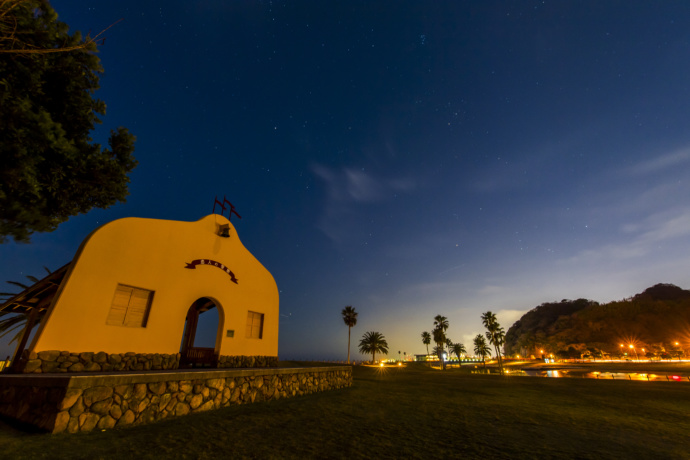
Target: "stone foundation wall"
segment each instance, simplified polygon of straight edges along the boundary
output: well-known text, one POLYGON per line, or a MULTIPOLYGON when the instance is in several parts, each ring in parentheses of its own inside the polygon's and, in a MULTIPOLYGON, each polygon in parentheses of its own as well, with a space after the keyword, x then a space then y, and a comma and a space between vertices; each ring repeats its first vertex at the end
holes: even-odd
POLYGON ((286 368, 173 372, 133 374, 68 376, 62 375, 14 375, 0 376, 0 414, 54 433, 66 432, 72 433, 149 423, 170 417, 216 409, 232 405, 266 401, 348 387, 352 385, 352 369, 349 365, 328 367, 291 369, 286 368))
POLYGON ((128 371, 157 370, 173 370, 179 368, 180 354, 141 354, 132 352, 110 354, 103 352, 87 352, 77 353, 66 351, 51 350, 47 351, 25 353, 22 357, 23 364, 21 373, 69 373, 128 371))
MULTIPOLYGON (((103 352, 87 352, 77 353, 66 351, 50 350, 36 353, 26 351, 21 358, 22 373, 28 374, 39 373, 71 373, 94 372, 119 372, 179 369, 181 354, 158 354, 154 353, 144 354, 131 352, 110 354, 103 352)), ((243 368, 276 367, 278 363, 278 356, 232 356, 220 355, 218 362, 218 368, 243 368)))
POLYGON ((218 362, 218 368, 253 368, 274 367, 278 366, 278 356, 238 356, 220 355, 218 362))

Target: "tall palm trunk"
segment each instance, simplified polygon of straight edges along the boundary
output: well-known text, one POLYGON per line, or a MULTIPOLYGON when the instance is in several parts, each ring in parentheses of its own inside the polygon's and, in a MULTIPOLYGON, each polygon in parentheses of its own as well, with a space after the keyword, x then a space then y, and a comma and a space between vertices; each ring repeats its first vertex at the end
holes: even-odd
POLYGON ((495 350, 497 354, 497 359, 498 361, 500 374, 503 375, 504 373, 502 362, 502 357, 498 346, 495 346, 495 350))
POLYGON ((347 363, 350 364, 350 342, 351 326, 349 326, 348 329, 348 350, 347 363))

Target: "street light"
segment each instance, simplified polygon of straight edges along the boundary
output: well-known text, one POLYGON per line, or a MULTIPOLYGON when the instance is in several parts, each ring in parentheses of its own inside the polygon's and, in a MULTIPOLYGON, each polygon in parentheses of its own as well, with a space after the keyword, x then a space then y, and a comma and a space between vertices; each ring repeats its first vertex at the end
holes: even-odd
POLYGON ((623 349, 624 345, 622 344, 620 344, 621 350, 621 356, 620 360, 622 361, 624 353, 623 354, 623 349))
POLYGON ((631 345, 630 343, 629 348, 632 349, 635 353, 637 361, 639 361, 639 358, 635 349, 632 343, 631 345))

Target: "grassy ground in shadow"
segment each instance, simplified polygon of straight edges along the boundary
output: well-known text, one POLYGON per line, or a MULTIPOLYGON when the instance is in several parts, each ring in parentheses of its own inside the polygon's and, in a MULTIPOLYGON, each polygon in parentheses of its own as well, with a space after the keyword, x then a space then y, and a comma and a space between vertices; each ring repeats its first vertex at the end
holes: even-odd
POLYGON ((354 368, 355 381, 353 388, 259 404, 239 406, 168 420, 152 425, 74 435, 30 434, 7 425, 0 428, 0 451, 5 458, 179 458, 183 459, 212 458, 589 458, 595 459, 644 458, 687 458, 690 447, 687 434, 690 429, 690 382, 640 382, 581 379, 553 379, 470 374, 456 370, 438 371, 417 364, 401 369, 354 368))

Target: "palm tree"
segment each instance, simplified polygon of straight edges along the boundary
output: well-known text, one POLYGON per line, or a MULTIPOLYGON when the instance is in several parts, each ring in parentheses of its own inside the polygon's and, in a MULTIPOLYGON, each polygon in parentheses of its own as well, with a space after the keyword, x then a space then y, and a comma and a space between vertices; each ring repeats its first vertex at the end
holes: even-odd
POLYGON ((439 315, 437 315, 434 319, 434 325, 435 329, 440 329, 442 330, 444 335, 444 340, 445 338, 445 333, 449 326, 449 324, 448 320, 445 316, 439 315))
POLYGON ((445 369, 445 363, 443 357, 444 353, 444 349, 445 348, 440 345, 436 345, 433 350, 433 353, 437 355, 440 363, 441 363, 441 369, 445 369))
POLYGON ((504 328, 499 326, 494 334, 494 340, 497 351, 497 356, 499 359, 499 365, 502 373, 504 372, 503 363, 503 359, 505 352, 504 348, 505 342, 505 332, 504 328))
POLYGON ((445 362, 443 357, 444 351, 444 346, 445 340, 443 330, 439 328, 432 329, 433 339, 437 346, 434 348, 434 352, 438 357, 441 364, 441 368, 445 370, 445 362))
POLYGON ((443 359, 443 348, 446 341, 445 333, 449 326, 448 319, 444 316, 440 315, 436 315, 434 319, 434 341, 440 346, 442 351, 439 357, 442 363, 442 368, 445 369, 445 363, 443 359))
MULTIPOLYGON (((28 313, 18 313, 7 311, 0 311, 0 339, 11 333, 18 330, 9 343, 19 342, 24 332, 24 328, 28 318, 28 313)), ((18 293, 0 292, 0 303, 13 297, 18 293)), ((19 287, 24 290, 29 288, 29 286, 17 281, 5 281, 9 284, 19 287)), ((33 284, 39 282, 39 279, 31 275, 25 275, 33 284)), ((39 324, 45 313, 44 309, 36 320, 34 327, 39 324)), ((52 273, 45 265, 44 268, 49 275, 52 273)))
POLYGON ((460 359, 460 355, 468 353, 463 343, 454 343, 452 347, 452 350, 455 355, 460 359))
POLYGON ((450 358, 452 353, 452 349, 453 343, 451 339, 447 337, 445 339, 445 346, 447 350, 448 351, 447 356, 450 362, 450 358))
POLYGON ((486 366, 485 361, 485 356, 491 356, 491 349, 487 344, 485 338, 479 333, 474 339, 474 351, 475 355, 482 357, 482 361, 485 369, 486 366))
POLYGON ((500 347, 502 347, 505 342, 505 332, 498 322, 497 323, 496 315, 490 311, 488 311, 482 315, 482 320, 483 324, 487 330, 486 336, 489 341, 494 347, 497 354, 500 372, 502 374, 504 373, 502 359, 500 351, 500 347))
POLYGON ((372 353, 372 361, 375 361, 375 356, 376 352, 388 355, 388 344, 384 337, 381 333, 374 331, 369 331, 364 334, 359 344, 359 349, 360 353, 365 354, 372 353))
POLYGON ((457 356, 459 366, 461 366, 461 356, 462 354, 466 354, 466 350, 464 345, 461 343, 453 343, 451 347, 452 352, 457 356))
POLYGON ((430 333, 425 331, 421 335, 423 344, 425 344, 427 349, 427 355, 429 355, 429 351, 428 347, 431 342, 431 335, 430 333))
POLYGON ((356 325, 357 321, 357 316, 358 314, 352 306, 346 306, 341 312, 343 319, 345 323, 348 327, 348 352, 347 363, 350 364, 350 336, 351 328, 356 325))

